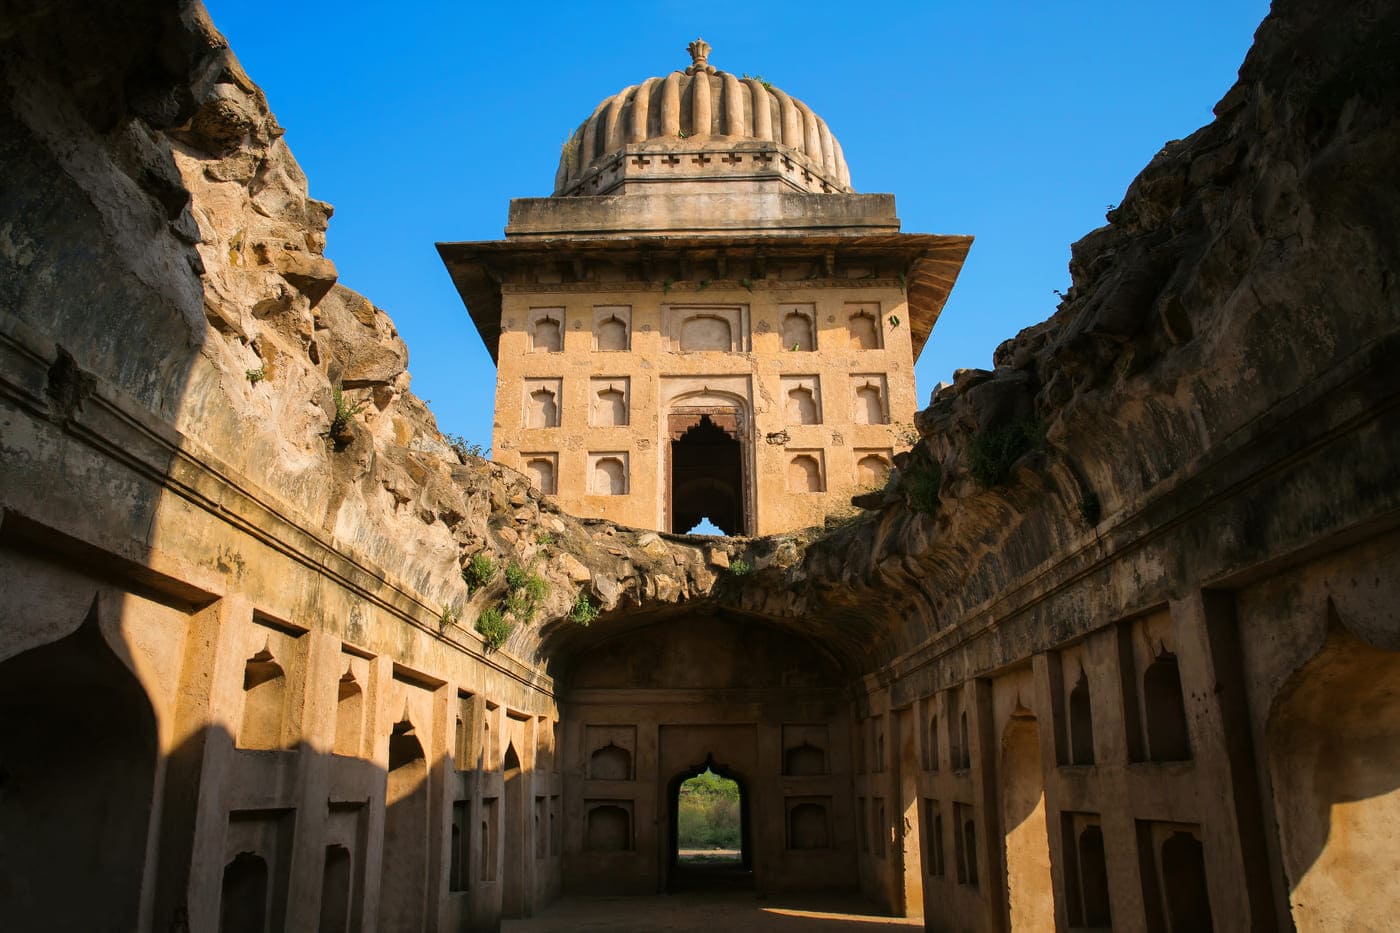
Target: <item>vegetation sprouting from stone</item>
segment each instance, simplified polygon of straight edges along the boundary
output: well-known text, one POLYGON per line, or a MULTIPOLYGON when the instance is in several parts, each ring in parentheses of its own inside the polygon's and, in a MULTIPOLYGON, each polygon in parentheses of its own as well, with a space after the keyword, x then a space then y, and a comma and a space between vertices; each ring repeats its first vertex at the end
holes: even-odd
POLYGON ((490 607, 482 612, 478 617, 475 623, 474 628, 483 638, 488 649, 494 650, 500 648, 505 642, 513 629, 514 625, 499 607, 490 607))
POLYGON ((245 375, 251 384, 255 384, 262 381, 266 378, 266 370, 263 365, 254 369, 245 369, 245 375))
POLYGON ((913 512, 930 515, 938 510, 942 479, 942 467, 921 450, 916 450, 915 454, 900 475, 899 484, 906 506, 913 512))
POLYGON ((332 436, 343 435, 347 430, 351 420, 364 409, 365 405, 363 401, 351 403, 346 399, 341 388, 337 385, 333 390, 333 400, 335 411, 330 430, 332 436))
POLYGON ((504 573, 505 582, 507 587, 510 591, 514 591, 522 589, 526 584, 528 577, 528 572, 525 568, 514 562, 510 562, 506 567, 504 573))
POLYGON ((497 572, 497 565, 491 557, 484 553, 476 553, 462 570, 462 577, 470 590, 477 590, 489 584, 497 572))
POLYGON ((580 591, 574 602, 568 617, 570 621, 586 627, 596 620, 599 614, 599 608, 591 600, 586 591, 580 591))
POLYGON ((708 770, 682 783, 679 793, 677 816, 677 844, 680 849, 740 849, 740 792, 736 782, 718 775, 708 770))
POLYGON ((1018 458, 1040 444, 1044 436, 1044 425, 1037 418, 1024 418, 1001 427, 988 430, 973 436, 968 448, 969 471, 975 480, 984 488, 990 488, 1001 484, 1008 478, 1012 466, 1018 458))
POLYGON ((443 434, 444 438, 448 444, 464 461, 470 457, 479 458, 489 456, 490 448, 474 442, 469 442, 463 435, 443 434))
POLYGON ((1091 491, 1085 493, 1078 503, 1078 510, 1081 518, 1085 524, 1092 527, 1097 525, 1101 518, 1101 503, 1097 494, 1091 491))
POLYGON ((456 624, 460 621, 460 616, 457 610, 449 604, 443 604, 440 616, 440 629, 444 630, 450 626, 456 624))
POLYGON ((742 576, 748 574, 752 569, 752 564, 741 558, 731 562, 729 568, 730 573, 736 576, 742 576))

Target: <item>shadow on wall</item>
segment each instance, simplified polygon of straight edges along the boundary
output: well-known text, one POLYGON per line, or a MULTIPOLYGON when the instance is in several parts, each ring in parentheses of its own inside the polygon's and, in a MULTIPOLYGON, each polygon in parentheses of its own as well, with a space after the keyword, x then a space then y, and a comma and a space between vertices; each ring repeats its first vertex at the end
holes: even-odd
MULTIPOLYGON (((506 774, 506 813, 479 792, 495 785, 474 774, 477 792, 450 804, 437 799, 428 776, 451 761, 430 765, 410 723, 400 722, 374 744, 388 747, 388 771, 370 761, 320 752, 305 743, 279 750, 239 748, 232 729, 206 723, 164 756, 161 737, 173 734, 172 723, 161 723, 122 635, 123 618, 106 595, 98 595, 66 632, 44 618, 51 641, 0 660, 0 911, 7 929, 121 931, 140 929, 198 929, 234 933, 297 928, 332 933, 364 929, 422 929, 432 925, 453 898, 461 899, 451 913, 460 920, 494 930, 503 857, 528 851, 524 811, 511 815, 510 774, 506 774), (241 786, 236 779, 250 771, 282 776, 325 774, 334 768, 339 776, 319 812, 287 790, 300 780, 241 786), (433 812, 452 812, 451 833, 434 825, 433 812), (503 848, 495 843, 514 824, 520 837, 503 848), (382 819, 382 850, 374 843, 382 819)), ((245 720, 259 718, 255 683, 246 693, 245 720)), ((8 610, 0 614, 0 627, 12 631, 25 622, 8 610)))
POLYGON ((1400 653, 1371 646, 1349 630, 1329 601, 1326 639, 1317 654, 1285 683, 1271 709, 1266 730, 1266 746, 1292 909, 1299 928, 1366 928, 1400 901, 1400 851, 1394 843, 1400 836, 1400 653))

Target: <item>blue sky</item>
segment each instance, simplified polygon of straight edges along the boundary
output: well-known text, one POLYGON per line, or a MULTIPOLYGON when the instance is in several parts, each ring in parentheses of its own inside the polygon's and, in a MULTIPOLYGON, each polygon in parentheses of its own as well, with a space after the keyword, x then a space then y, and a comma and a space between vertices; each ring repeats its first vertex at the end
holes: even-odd
POLYGON ((964 271, 916 368, 921 406, 936 383, 960 367, 988 366, 997 343, 1051 314, 1068 279, 1069 244, 1094 228, 1164 141, 1188 135, 1211 119, 1211 107, 1228 90, 1268 4, 1262 0, 1227 0, 837 4, 648 2, 489 4, 481 2, 381 4, 310 2, 278 5, 205 0, 252 79, 264 88, 316 197, 336 205, 327 248, 344 282, 388 311, 409 347, 413 389, 430 402, 443 430, 489 445, 495 372, 433 247, 436 241, 499 239, 510 197, 549 195, 562 143, 605 95, 688 64, 685 44, 700 35, 713 45, 710 62, 724 71, 755 73, 814 107, 841 141, 857 192, 893 192, 905 232, 973 234, 976 239, 964 271))

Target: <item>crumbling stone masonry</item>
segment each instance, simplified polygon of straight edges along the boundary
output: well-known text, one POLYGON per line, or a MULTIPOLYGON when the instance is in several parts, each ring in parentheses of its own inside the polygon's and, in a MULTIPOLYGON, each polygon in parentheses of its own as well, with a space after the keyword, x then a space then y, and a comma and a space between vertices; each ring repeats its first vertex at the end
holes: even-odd
MULTIPOLYGON (((338 284, 322 249, 331 208, 312 199, 266 103, 197 4, 149 0, 117 7, 51 0, 5 16, 0 44, 0 917, 20 930, 488 930, 574 891, 653 892, 688 881, 674 859, 674 787, 707 763, 744 783, 746 882, 762 893, 848 886, 935 929, 1383 929, 1400 903, 1400 592, 1400 412, 1396 164, 1400 156, 1400 8, 1280 0, 1209 126, 1163 147, 1100 227, 1073 246, 1073 287, 1052 317, 1001 345, 992 371, 965 370, 915 418, 919 443, 893 456, 897 474, 842 528, 704 540, 571 516, 529 476, 454 451, 408 386, 406 351, 386 313, 338 284)), ((562 196, 595 177, 562 171, 562 196)))

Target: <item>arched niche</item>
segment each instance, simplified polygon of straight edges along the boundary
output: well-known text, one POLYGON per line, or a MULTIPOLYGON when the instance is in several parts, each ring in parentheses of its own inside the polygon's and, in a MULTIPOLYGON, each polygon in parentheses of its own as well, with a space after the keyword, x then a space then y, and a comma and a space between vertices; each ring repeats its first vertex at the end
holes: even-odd
POLYGON ((287 680, 284 670, 268 649, 265 648, 246 660, 243 685, 243 706, 237 738, 238 748, 271 750, 283 748, 283 720, 286 703, 287 680))
POLYGON ((882 386, 874 382, 865 382, 856 386, 854 393, 853 419, 856 424, 885 424, 888 420, 882 386))
POLYGON ((563 348, 563 329, 561 317, 547 315, 536 319, 531 326, 530 332, 532 352, 560 352, 563 348))
POLYGON ((811 351, 816 349, 815 333, 811 314, 804 311, 793 310, 784 314, 781 321, 781 339, 784 350, 795 352, 811 351))
POLYGON ((889 460, 884 456, 877 454, 867 454, 860 457, 856 462, 857 484, 863 487, 870 487, 883 488, 887 483, 891 467, 889 460))
POLYGON ((827 765, 826 752, 821 748, 806 741, 784 751, 783 770, 784 775, 798 776, 821 775, 827 773, 827 765))
POLYGON ((591 752, 589 764, 589 778, 599 780, 630 780, 632 776, 632 757, 629 751, 609 741, 608 744, 591 752))
POLYGON ((628 424, 628 410, 626 394, 618 387, 606 386, 596 392, 593 407, 593 423, 597 426, 624 426, 628 424))
POLYGON ((632 849, 631 812, 620 804, 595 804, 588 808, 586 816, 585 847, 590 852, 613 852, 628 851, 632 849))
POLYGON ((529 394, 527 400, 527 409, 526 428, 546 428, 558 426, 559 422, 559 410, 556 393, 552 389, 540 387, 532 390, 529 394))
POLYGON ((629 349, 629 331, 628 324, 617 316, 610 316, 598 322, 595 333, 595 348, 599 351, 625 351, 629 349))
POLYGON ((1198 933, 1209 933, 1214 929, 1209 901, 1203 848, 1197 835, 1180 829, 1172 833, 1163 840, 1160 851, 1162 895, 1171 930, 1198 933))
POLYGON ((220 896, 220 933, 263 933, 266 927, 269 892, 269 878, 268 865, 263 858, 251 852, 240 852, 225 866, 220 896))
POLYGON ((1184 701, 1177 658, 1172 652, 1161 652, 1143 673, 1142 683, 1145 727, 1149 756, 1152 761, 1170 761, 1189 760, 1192 756, 1184 701))
POLYGON ((814 454, 797 454, 790 458, 788 468, 788 488, 789 492, 808 493, 818 493, 824 491, 824 484, 820 462, 814 454))
POLYGON ((350 902, 352 886, 352 858, 349 849, 342 845, 334 844, 326 846, 323 863, 319 933, 343 933, 348 930, 351 917, 350 902))
POLYGON ((881 338, 879 325, 876 317, 873 313, 866 311, 855 311, 848 316, 848 329, 850 345, 856 350, 875 350, 881 348, 881 338))
POLYGON ((1036 716, 1019 707, 1012 715, 1003 733, 999 777, 1009 910, 1012 929, 1032 929, 1054 913, 1054 897, 1045 809, 1045 796, 1036 716))
POLYGON ((102 635, 95 606, 85 622, 68 636, 0 661, 0 870, 0 903, 4 903, 0 926, 14 930, 137 930, 158 755, 156 716, 143 686, 102 635))
POLYGON ((788 813, 787 826, 787 848, 791 850, 818 850, 830 848, 830 839, 831 835, 829 809, 824 802, 804 801, 791 806, 788 813))
POLYGON ((680 350, 685 351, 732 351, 734 347, 733 333, 730 322, 723 317, 707 314, 694 314, 684 320, 680 329, 680 350))
POLYGON ((394 725, 389 738, 389 755, 387 764, 383 854, 381 860, 381 916, 391 917, 405 929, 420 929, 427 920, 428 826, 428 776, 424 750, 412 722, 405 718, 394 725))
POLYGON ((1095 763, 1093 724, 1089 685, 1086 672, 1081 667, 1079 677, 1069 694, 1068 706, 1070 765, 1091 765, 1095 763))
POLYGON ((796 425, 811 425, 820 423, 820 419, 816 397, 812 389, 805 386, 798 386, 788 390, 787 394, 788 398, 786 412, 788 424, 796 425))
POLYGON ((736 395, 702 389, 681 395, 672 401, 667 416, 667 429, 669 434, 667 516, 670 530, 684 533, 707 517, 726 535, 746 534, 750 527, 749 496, 746 481, 746 444, 747 403, 736 395))
POLYGON ((595 460, 592 479, 592 494, 597 495, 625 495, 627 491, 627 469, 621 456, 600 456, 595 460))
POLYGON ((549 495, 555 494, 557 490, 557 477, 555 460, 551 457, 541 456, 532 456, 525 461, 525 471, 531 482, 542 493, 549 495))
POLYGON ((361 748, 361 733, 364 717, 364 694, 353 674, 349 670, 339 679, 335 731, 333 748, 334 754, 345 756, 359 756, 361 748))
POLYGON ((1265 725, 1264 745, 1283 862, 1294 920, 1299 929, 1364 929, 1373 924, 1381 906, 1400 902, 1400 801, 1400 652, 1377 648, 1346 631, 1330 606, 1330 631, 1317 653, 1286 680, 1271 705, 1265 725))

